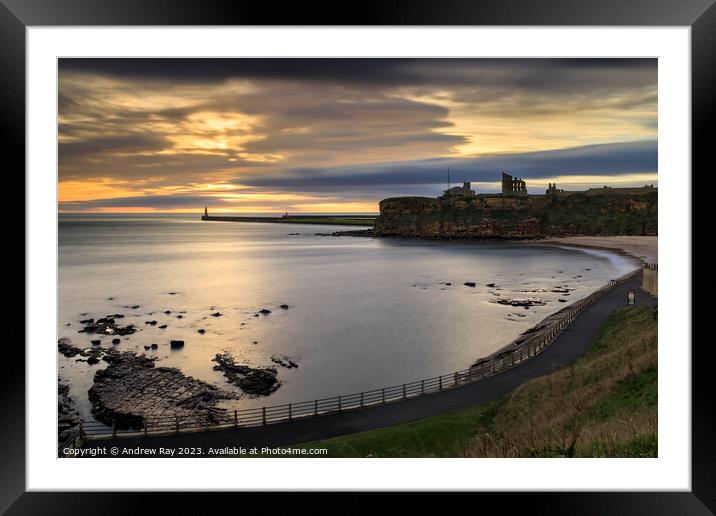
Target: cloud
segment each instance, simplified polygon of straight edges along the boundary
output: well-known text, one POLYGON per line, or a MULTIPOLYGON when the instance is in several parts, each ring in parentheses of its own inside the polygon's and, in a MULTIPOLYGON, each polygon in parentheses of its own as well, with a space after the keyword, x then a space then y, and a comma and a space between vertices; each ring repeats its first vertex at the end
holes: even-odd
POLYGON ((256 194, 289 192, 316 193, 326 202, 367 202, 403 192, 432 195, 444 184, 446 167, 450 166, 455 180, 494 181, 501 168, 528 179, 563 175, 598 174, 615 177, 643 170, 656 171, 657 101, 657 60, 651 59, 63 59, 59 62, 59 171, 61 199, 88 204, 92 185, 103 185, 96 206, 177 207, 193 205, 189 196, 166 196, 167 192, 191 192, 197 199, 215 195, 202 190, 207 184, 246 185, 256 194), (107 196, 120 191, 124 200, 111 201, 107 196))
POLYGON ((91 154, 106 153, 135 153, 156 150, 160 150, 167 147, 167 141, 159 135, 130 133, 126 134, 82 139, 78 141, 62 142, 59 143, 59 159, 61 160, 73 157, 83 156, 91 154))
POLYGON ((548 178, 557 176, 614 175, 656 171, 658 163, 658 149, 656 140, 584 146, 573 148, 535 152, 488 156, 469 159, 442 158, 425 160, 350 166, 334 168, 300 168, 277 174, 258 175, 238 181, 243 185, 301 191, 318 190, 335 190, 347 187, 380 187, 390 185, 444 185, 448 166, 455 181, 464 180, 479 182, 491 182, 499 180, 501 170, 526 179, 548 178))
POLYGON ((117 78, 176 82, 213 83, 237 78, 289 82, 306 82, 352 84, 379 89, 401 86, 419 87, 440 85, 469 86, 496 85, 503 88, 526 88, 567 89, 576 86, 595 87, 594 77, 598 79, 596 85, 629 85, 654 83, 656 73, 656 59, 589 58, 567 59, 514 58, 476 59, 436 58, 424 59, 366 58, 237 58, 113 58, 62 58, 60 62, 60 72, 93 74, 117 78))
MULTIPOLYGON (((145 196, 140 196, 113 198, 97 199, 82 201, 73 201, 60 203, 61 209, 66 210, 81 208, 81 209, 126 207, 137 208, 180 208, 184 207, 193 208, 204 205, 207 201, 207 197, 196 195, 149 195, 145 196)), ((223 199, 216 199, 211 202, 218 205, 227 204, 223 199)))

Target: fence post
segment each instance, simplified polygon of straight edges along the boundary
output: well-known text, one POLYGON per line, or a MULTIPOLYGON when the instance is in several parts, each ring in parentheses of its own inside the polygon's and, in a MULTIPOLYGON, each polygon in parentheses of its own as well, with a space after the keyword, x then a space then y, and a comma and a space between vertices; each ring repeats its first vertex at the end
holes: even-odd
POLYGON ((318 414, 318 399, 314 400, 314 416, 317 416, 318 414))
POLYGON ((288 417, 289 421, 292 420, 292 405, 290 402, 288 405, 288 417))
POLYGON ((114 439, 116 436, 116 419, 113 419, 112 422, 112 435, 114 439))
POLYGON ((234 423, 237 428, 238 426, 238 421, 237 410, 234 410, 234 423))
POLYGON ((342 410, 342 396, 339 396, 338 399, 338 411, 341 412, 342 410))
POLYGON ((441 375, 439 378, 439 390, 443 391, 443 386, 442 377, 441 375))
POLYGON ((266 406, 262 407, 262 422, 263 426, 266 426, 267 422, 266 415, 266 406))
POLYGON ((425 393, 424 380, 421 380, 421 394, 424 394, 425 393))
POLYGON ((454 374, 454 385, 457 385, 458 381, 458 374, 456 371, 454 374))
POLYGON ((360 394, 360 408, 363 408, 364 404, 364 394, 362 391, 360 394))
POLYGON ((402 398, 405 399, 406 399, 406 384, 403 384, 402 387, 402 398))
POLYGON ((385 403, 385 388, 382 388, 381 399, 382 399, 382 403, 385 403))

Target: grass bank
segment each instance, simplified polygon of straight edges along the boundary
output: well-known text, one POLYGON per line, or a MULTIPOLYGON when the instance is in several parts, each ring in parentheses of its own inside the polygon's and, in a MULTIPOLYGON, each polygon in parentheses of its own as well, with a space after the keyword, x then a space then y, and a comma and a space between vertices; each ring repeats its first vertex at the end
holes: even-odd
POLYGON ((306 444, 300 446, 327 448, 329 457, 657 457, 657 308, 640 306, 625 308, 613 313, 601 329, 588 353, 573 364, 551 374, 531 380, 501 399, 470 408, 399 425, 306 444))

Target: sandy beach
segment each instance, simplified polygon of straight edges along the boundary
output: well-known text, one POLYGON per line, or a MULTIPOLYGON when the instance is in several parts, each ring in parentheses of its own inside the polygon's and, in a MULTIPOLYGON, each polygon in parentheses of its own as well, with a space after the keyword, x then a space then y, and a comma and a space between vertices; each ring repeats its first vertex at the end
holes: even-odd
POLYGON ((658 262, 658 236, 611 236, 607 237, 591 236, 581 236, 579 237, 555 238, 537 241, 537 243, 546 244, 556 244, 600 248, 618 250, 635 257, 649 261, 658 262))

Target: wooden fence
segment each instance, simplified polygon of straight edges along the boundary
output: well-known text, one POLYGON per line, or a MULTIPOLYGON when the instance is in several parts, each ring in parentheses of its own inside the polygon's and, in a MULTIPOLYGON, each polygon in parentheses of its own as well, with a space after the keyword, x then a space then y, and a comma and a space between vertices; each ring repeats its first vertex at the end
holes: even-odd
POLYGON ((457 387, 489 377, 514 367, 542 352, 582 311, 612 289, 641 272, 637 269, 601 287, 586 297, 546 319, 549 323, 541 327, 535 335, 508 346, 487 358, 480 360, 469 368, 443 375, 402 384, 357 393, 286 404, 230 411, 211 411, 201 417, 159 416, 145 416, 142 428, 120 429, 115 423, 111 427, 96 421, 83 421, 82 428, 85 439, 103 439, 117 437, 170 434, 232 428, 261 426, 361 409, 400 401, 457 387))

